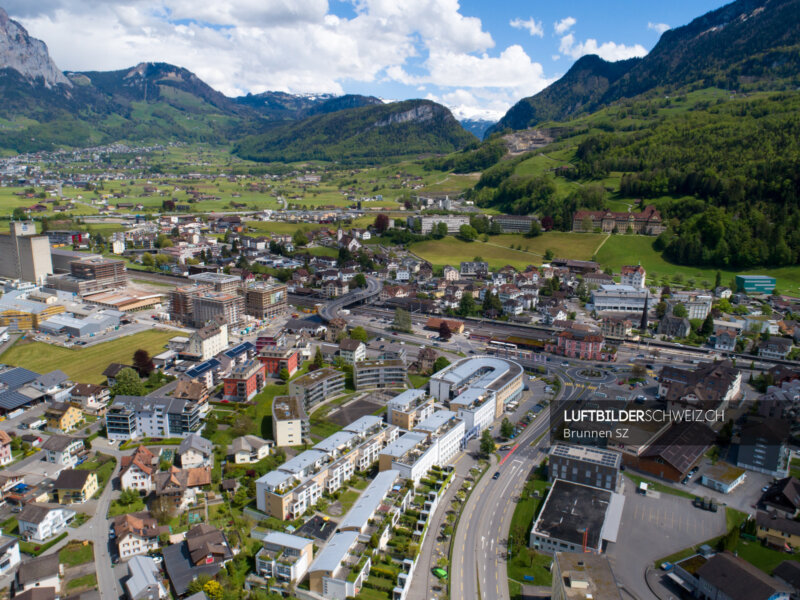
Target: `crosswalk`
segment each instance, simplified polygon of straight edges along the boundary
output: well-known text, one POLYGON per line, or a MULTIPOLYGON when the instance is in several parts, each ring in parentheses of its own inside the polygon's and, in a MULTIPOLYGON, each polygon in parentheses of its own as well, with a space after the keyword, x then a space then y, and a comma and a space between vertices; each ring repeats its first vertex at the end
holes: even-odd
POLYGON ((585 389, 593 391, 597 389, 596 385, 577 383, 569 382, 565 382, 564 385, 568 387, 573 387, 577 389, 585 389))

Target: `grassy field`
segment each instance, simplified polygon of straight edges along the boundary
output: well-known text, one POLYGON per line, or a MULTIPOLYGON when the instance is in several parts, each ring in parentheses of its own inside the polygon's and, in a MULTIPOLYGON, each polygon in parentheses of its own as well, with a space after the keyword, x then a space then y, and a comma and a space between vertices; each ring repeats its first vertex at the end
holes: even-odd
POLYGON ((635 485, 638 489, 639 484, 643 482, 647 483, 649 489, 656 491, 690 499, 694 499, 695 495, 672 487, 650 479, 633 474, 629 472, 625 472, 625 476, 629 478, 635 485))
POLYGON ((88 543, 84 545, 82 542, 72 542, 59 551, 59 561, 69 566, 75 566, 87 563, 94 560, 93 544, 88 543))
MULTIPOLYGON (((552 582, 549 567, 552 561, 552 557, 539 553, 527 547, 527 543, 523 543, 524 548, 511 556, 507 563, 507 574, 510 581, 524 582, 524 576, 530 576, 534 578, 533 584, 549 586, 552 582)), ((532 525, 535 517, 545 496, 549 484, 545 481, 537 479, 526 482, 524 490, 519 501, 516 505, 512 519, 511 535, 525 537, 532 525), (534 492, 538 492, 539 497, 535 497, 534 492)))
POLYGON ((176 335, 174 331, 149 330, 108 342, 78 349, 69 349, 38 342, 19 341, 0 356, 0 362, 25 368, 40 373, 45 373, 60 368, 75 382, 101 384, 106 378, 101 374, 111 362, 130 364, 134 353, 139 348, 145 349, 152 355, 162 352, 167 341, 176 335))
MULTIPOLYGON (((655 276, 659 278, 666 276, 671 277, 679 274, 686 278, 694 278, 698 286, 707 280, 712 286, 718 269, 692 267, 673 264, 665 260, 653 247, 655 238, 651 236, 619 235, 611 235, 597 253, 597 260, 603 266, 610 266, 617 272, 622 265, 636 261, 641 263, 647 271, 649 281, 655 276)), ((770 269, 766 268, 744 271, 722 270, 722 283, 727 286, 736 274, 761 274, 775 277, 778 290, 782 293, 800 297, 800 267, 794 266, 770 269)))
POLYGON ((564 232, 548 232, 536 238, 527 238, 521 234, 507 234, 489 237, 487 241, 465 242, 450 236, 441 239, 415 243, 409 249, 438 268, 445 265, 457 265, 462 261, 481 256, 493 269, 509 265, 519 268, 523 268, 530 264, 539 265, 544 261, 544 254, 550 248, 556 257, 589 260, 606 236, 602 234, 576 234, 564 232))

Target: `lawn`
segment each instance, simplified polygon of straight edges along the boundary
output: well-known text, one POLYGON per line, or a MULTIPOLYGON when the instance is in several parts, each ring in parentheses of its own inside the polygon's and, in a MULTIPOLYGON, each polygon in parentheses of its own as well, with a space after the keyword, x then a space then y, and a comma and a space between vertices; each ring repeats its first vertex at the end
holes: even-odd
POLYGON ((423 388, 428 382, 430 378, 429 376, 420 375, 416 374, 409 374, 409 380, 414 387, 415 388, 423 388))
POLYGON ((359 492, 354 490, 348 489, 341 494, 338 500, 342 507, 343 514, 345 514, 351 509, 353 505, 360 496, 359 492))
POLYGON ((97 586, 97 581, 96 574, 92 573, 73 579, 68 582, 66 587, 69 590, 81 588, 89 588, 97 586))
POLYGON ((130 364, 134 352, 140 348, 146 349, 152 355, 162 352, 167 341, 176 335, 174 331, 149 330, 107 342, 78 349, 69 349, 40 342, 19 341, 0 356, 0 362, 25 368, 40 373, 46 373, 56 369, 62 369, 75 382, 101 384, 106 380, 102 373, 111 362, 130 364))
POLYGON ((275 221, 246 221, 245 226, 253 229, 260 233, 287 234, 292 235, 299 230, 304 231, 311 231, 328 227, 328 225, 305 223, 294 223, 275 221))
POLYGON ((519 269, 531 264, 540 266, 544 261, 544 253, 551 249, 555 257, 589 260, 603 241, 606 236, 602 234, 576 234, 564 232, 547 232, 535 238, 527 238, 521 234, 506 234, 489 237, 487 242, 478 241, 465 242, 451 236, 440 239, 415 243, 410 246, 410 250, 436 267, 447 265, 459 265, 461 261, 470 260, 474 257, 480 257, 487 262, 491 268, 500 268, 508 264, 519 269))
MULTIPOLYGON (((653 247, 656 238, 652 236, 626 235, 611 235, 597 254, 597 261, 603 266, 610 266, 617 272, 621 266, 636 261, 647 269, 648 280, 652 281, 654 274, 659 277, 681 274, 685 279, 694 278, 699 286, 705 280, 713 284, 718 269, 678 265, 668 262, 653 247)), ((777 289, 782 293, 794 296, 800 296, 800 266, 777 268, 765 268, 739 271, 733 270, 721 270, 723 285, 728 285, 736 274, 761 274, 775 277, 777 289)))
POLYGON ((119 500, 113 500, 109 506, 108 517, 110 518, 124 514, 128 514, 138 512, 145 510, 145 502, 141 498, 130 504, 126 505, 119 502, 119 500))
POLYGON ((527 541, 526 537, 532 526, 535 517, 545 497, 548 486, 547 480, 535 479, 527 482, 519 500, 516 505, 512 519, 512 527, 508 537, 514 536, 515 540, 514 547, 517 548, 507 562, 507 573, 509 580, 523 582, 526 575, 534 577, 534 585, 551 585, 551 577, 548 567, 552 561, 551 557, 537 552, 527 547, 527 541), (535 491, 539 493, 539 497, 534 496, 535 491))
POLYGON ((96 473, 98 481, 98 490, 96 494, 99 497, 110 478, 114 470, 116 463, 116 459, 108 455, 98 453, 91 459, 86 461, 76 468, 80 470, 90 470, 96 473))
POLYGON ((695 495, 691 493, 657 482, 653 480, 636 475, 626 471, 624 475, 634 482, 634 483, 637 488, 642 481, 648 484, 649 489, 656 491, 694 500, 695 495))
POLYGON ((61 563, 71 567, 91 562, 94 560, 93 543, 71 542, 59 551, 59 560, 61 563))

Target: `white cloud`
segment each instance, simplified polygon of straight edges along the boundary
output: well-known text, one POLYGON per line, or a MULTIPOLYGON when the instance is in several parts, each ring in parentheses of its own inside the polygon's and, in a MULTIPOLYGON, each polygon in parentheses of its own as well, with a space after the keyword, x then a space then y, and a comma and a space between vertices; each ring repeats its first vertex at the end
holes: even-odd
POLYGON ((647 55, 647 50, 639 44, 628 46, 611 42, 605 42, 599 45, 596 39, 588 39, 584 42, 575 44, 574 35, 570 33, 562 37, 560 42, 559 51, 562 54, 576 59, 588 54, 595 54, 608 61, 616 61, 647 55))
POLYGON ((576 19, 570 16, 565 18, 564 18, 554 24, 554 29, 556 34, 559 35, 563 34, 576 24, 576 19))
POLYGON ((647 26, 649 30, 654 30, 660 35, 672 28, 668 24, 662 23, 658 23, 648 22, 647 26))
POLYGON ((537 22, 532 17, 527 20, 523 20, 519 18, 515 18, 508 23, 513 28, 527 30, 531 36, 544 37, 544 30, 542 22, 537 22))
POLYGON ((550 56, 553 61, 558 61, 561 57, 561 55, 557 54, 554 54, 550 56))

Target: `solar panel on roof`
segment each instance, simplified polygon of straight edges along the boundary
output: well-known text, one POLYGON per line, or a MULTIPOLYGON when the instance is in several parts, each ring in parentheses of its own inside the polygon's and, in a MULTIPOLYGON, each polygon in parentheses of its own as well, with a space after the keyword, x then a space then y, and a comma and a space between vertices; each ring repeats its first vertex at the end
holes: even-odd
POLYGON ((24 395, 16 391, 8 390, 7 391, 0 393, 0 408, 7 410, 13 410, 29 403, 33 400, 29 397, 24 395))
POLYGON ((21 367, 16 367, 0 374, 0 383, 7 385, 11 390, 16 389, 40 377, 39 374, 21 367))
POLYGON ((210 359, 199 364, 186 371, 187 376, 192 377, 198 377, 203 375, 209 371, 221 365, 220 361, 216 359, 210 359))

